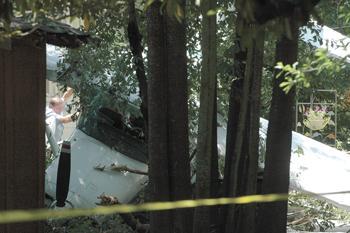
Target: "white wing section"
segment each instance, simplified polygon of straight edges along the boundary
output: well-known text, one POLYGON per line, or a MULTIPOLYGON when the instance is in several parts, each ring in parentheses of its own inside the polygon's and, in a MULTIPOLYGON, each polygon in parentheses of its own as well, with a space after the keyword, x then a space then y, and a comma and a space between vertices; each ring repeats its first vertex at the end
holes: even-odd
POLYGON ((350 38, 336 31, 329 27, 325 26, 318 25, 317 22, 314 22, 313 30, 307 27, 303 27, 301 30, 302 32, 301 39, 305 42, 310 43, 317 48, 322 48, 327 49, 330 56, 342 59, 342 58, 346 58, 346 61, 350 63, 350 58, 347 56, 350 56, 350 38), (316 31, 320 32, 318 33, 321 40, 318 40, 316 31))
POLYGON ((57 80, 57 76, 58 64, 62 60, 66 49, 55 46, 47 44, 46 45, 46 72, 46 78, 51 81, 55 81, 57 80))
MULTIPOLYGON (((292 149, 290 179, 290 188, 296 190, 306 193, 312 193, 318 198, 326 200, 343 209, 350 210, 350 182, 347 181, 350 177, 350 156, 344 152, 335 149, 298 133, 293 132, 292 141, 292 149)), ((218 131, 218 148, 226 148, 226 128, 220 127, 218 131)), ((266 139, 266 134, 268 125, 268 121, 261 118, 260 121, 260 136, 262 140, 266 139)))
MULTIPOLYGON (((117 197, 120 202, 125 203, 130 202, 142 188, 147 180, 147 176, 129 173, 130 172, 122 173, 108 170, 102 171, 93 168, 98 165, 109 165, 114 163, 118 165, 125 165, 130 168, 142 171, 147 171, 147 165, 132 159, 108 147, 102 143, 88 136, 80 130, 76 130, 72 137, 71 143, 71 171, 70 186, 68 200, 72 203, 74 207, 93 207, 98 200, 97 197, 103 193, 117 197)), ((290 188, 306 193, 312 193, 317 197, 328 201, 343 209, 350 210, 350 182, 346 182, 350 177, 350 156, 344 152, 338 150, 295 132, 293 132, 290 183, 290 188)), ((56 187, 56 179, 58 163, 58 158, 46 169, 46 192, 53 197, 55 197, 56 187)), ((225 154, 226 140, 226 127, 218 127, 218 144, 221 154, 225 154)), ((266 133, 268 125, 268 120, 261 119, 260 135, 262 140, 266 140, 266 133)))

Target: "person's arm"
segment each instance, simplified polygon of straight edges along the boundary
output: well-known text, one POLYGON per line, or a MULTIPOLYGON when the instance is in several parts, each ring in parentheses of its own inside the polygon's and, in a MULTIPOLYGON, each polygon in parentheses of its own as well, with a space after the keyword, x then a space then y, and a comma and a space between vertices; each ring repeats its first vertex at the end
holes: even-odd
POLYGON ((79 112, 75 112, 77 113, 70 114, 63 116, 58 116, 57 119, 62 123, 67 123, 76 121, 79 115, 79 112))
POLYGON ((58 120, 62 123, 68 123, 73 121, 72 116, 72 114, 67 115, 58 117, 58 120))
POLYGON ((67 101, 69 97, 71 97, 73 93, 73 89, 69 87, 68 87, 66 92, 63 94, 62 98, 65 103, 67 101))

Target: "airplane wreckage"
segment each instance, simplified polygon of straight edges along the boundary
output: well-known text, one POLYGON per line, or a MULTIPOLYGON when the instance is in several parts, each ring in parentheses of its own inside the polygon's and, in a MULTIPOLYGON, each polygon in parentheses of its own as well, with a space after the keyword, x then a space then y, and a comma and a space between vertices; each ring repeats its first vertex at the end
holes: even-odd
MULTIPOLYGON (((77 127, 69 138, 69 143, 64 142, 60 153, 59 147, 52 137, 52 132, 55 128, 54 124, 47 126, 47 137, 53 152, 58 157, 46 168, 45 189, 48 198, 51 202, 51 206, 63 207, 64 205, 79 208, 95 207, 99 201, 98 197, 103 193, 116 197, 120 203, 129 203, 147 183, 147 146, 143 141, 134 136, 132 132, 125 127, 126 131, 115 126, 120 123, 115 120, 119 114, 107 108, 101 107, 83 121, 80 119, 77 127)), ((335 149, 298 133, 293 131, 290 182, 290 189, 310 194, 317 198, 325 200, 345 210, 350 210, 350 182, 343 182, 350 174, 350 156, 344 152, 335 149)), ((345 43, 350 39, 327 27, 318 26, 323 43, 312 41, 313 46, 327 48, 330 55, 341 58, 349 55, 349 51, 328 45, 329 40, 345 43)), ((47 57, 48 75, 54 75, 59 60, 63 53, 51 46, 47 46, 47 57)), ((225 155, 226 133, 226 126, 224 122, 218 128, 218 148, 221 155, 225 155)), ((268 120, 260 119, 260 140, 265 141, 268 124, 268 120)), ((310 30, 306 29, 301 39, 308 41, 313 37, 310 30)))

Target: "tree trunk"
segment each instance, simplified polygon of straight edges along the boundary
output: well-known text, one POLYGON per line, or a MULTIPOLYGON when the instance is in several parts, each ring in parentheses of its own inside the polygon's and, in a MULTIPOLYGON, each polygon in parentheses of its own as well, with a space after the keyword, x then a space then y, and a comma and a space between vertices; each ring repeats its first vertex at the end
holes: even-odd
POLYGON ((278 18, 283 18, 292 17, 295 11, 299 10, 301 13, 299 16, 299 20, 305 24, 309 21, 309 17, 315 5, 317 5, 321 0, 297 0, 293 1, 287 0, 263 0, 265 1, 257 0, 236 0, 236 5, 238 10, 242 11, 249 12, 246 16, 246 19, 252 22, 262 25, 271 20, 278 18))
MULTIPOLYGON (((219 197, 219 190, 220 186, 219 179, 219 170, 218 157, 217 136, 217 81, 215 84, 215 94, 213 117, 212 125, 213 129, 212 144, 211 167, 211 173, 210 177, 211 181, 210 187, 211 191, 211 198, 215 198, 219 197)), ((219 208, 218 206, 214 206, 210 208, 211 218, 211 226, 217 226, 219 223, 219 208)))
MULTIPOLYGON (((210 9, 215 9, 216 5, 216 0, 202 1, 201 8, 203 20, 202 21, 202 54, 203 58, 202 62, 201 85, 199 119, 198 138, 196 162, 196 198, 209 198, 211 195, 211 186, 212 182, 211 177, 212 173, 211 169, 212 167, 211 163, 213 159, 213 154, 214 150, 213 145, 215 133, 217 129, 214 120, 216 120, 215 112, 216 92, 216 20, 216 15, 208 16, 207 13, 210 9)), ((200 207, 195 209, 194 222, 194 233, 209 233, 211 221, 210 216, 210 207, 200 207)))
MULTIPOLYGON (((169 147, 168 151, 170 171, 171 196, 171 200, 192 199, 192 194, 189 154, 188 111, 188 101, 187 66, 186 45, 185 14, 181 23, 173 17, 167 17, 167 28, 168 60, 167 58, 168 85, 167 89, 168 93, 168 137, 169 147)), ((193 216, 193 209, 181 209, 174 211, 174 233, 188 233, 192 232, 193 216)), ((185 11, 185 0, 179 0, 180 7, 185 11)))
MULTIPOLYGON (((247 139, 246 132, 246 127, 249 122, 246 117, 250 115, 248 110, 250 86, 252 82, 253 59, 253 55, 252 42, 248 49, 246 66, 244 79, 243 84, 242 96, 240 105, 238 121, 236 135, 236 139, 234 143, 233 158, 230 175, 231 184, 229 188, 229 196, 236 196, 243 195, 245 191, 244 185, 245 185, 243 181, 246 174, 246 158, 248 157, 243 154, 247 152, 246 147, 250 145, 246 145, 247 139)), ((235 206, 230 206, 228 209, 226 227, 225 233, 235 232, 237 225, 238 221, 236 221, 237 214, 239 209, 235 206)))
MULTIPOLYGON (((293 89, 287 94, 283 91, 279 85, 284 79, 275 77, 273 81, 273 91, 267 136, 266 158, 262 192, 263 194, 276 193, 288 193, 289 187, 290 158, 291 154, 292 127, 293 121, 293 111, 295 92, 293 89)), ((287 201, 264 204, 262 204, 259 213, 259 227, 256 232, 267 233, 277 233, 286 232, 287 216, 287 201)), ((298 17, 292 17, 288 18, 290 24, 291 39, 284 36, 277 42, 276 51, 276 62, 280 61, 284 64, 289 64, 291 65, 297 61, 298 45, 298 26, 295 21, 298 17)), ((275 75, 280 71, 276 71, 275 75)))
MULTIPOLYGON (((258 169, 259 147, 260 112, 261 81, 263 66, 264 42, 264 28, 258 30, 256 37, 253 43, 253 60, 252 81, 250 89, 249 108, 249 119, 246 121, 250 123, 246 125, 246 131, 245 135, 247 135, 246 142, 244 145, 247 158, 245 160, 247 164, 245 166, 247 170, 245 173, 244 182, 245 191, 244 195, 250 195, 257 194, 257 175, 258 169)), ((241 212, 238 219, 237 232, 255 233, 256 227, 256 204, 241 205, 241 212)))
POLYGON ((135 66, 136 70, 136 76, 139 83, 139 90, 141 101, 141 112, 143 116, 145 123, 145 134, 147 139, 147 126, 148 122, 147 101, 147 80, 145 70, 144 63, 142 55, 143 49, 141 41, 142 41, 142 37, 139 31, 135 9, 135 0, 128 0, 129 20, 127 29, 128 33, 128 37, 131 51, 133 55, 133 62, 135 66))
MULTIPOLYGON (((225 169, 230 168, 230 172, 226 170, 226 175, 230 176, 224 178, 230 182, 226 184, 226 196, 237 196, 251 194, 256 194, 257 174, 259 150, 259 119, 260 97, 260 82, 262 74, 263 60, 263 52, 264 36, 263 29, 253 25, 249 25, 251 31, 259 31, 249 44, 248 53, 245 53, 247 62, 244 74, 244 80, 240 97, 239 110, 236 109, 236 122, 228 122, 235 125, 234 135, 235 141, 228 139, 227 143, 231 143, 233 147, 228 152, 226 161, 231 157, 231 161, 225 167, 225 169)), ((249 233, 255 231, 255 218, 256 210, 255 205, 248 205, 246 206, 234 206, 226 210, 226 215, 225 232, 244 232, 249 233)), ((233 133, 228 131, 228 135, 233 133)))
MULTIPOLYGON (((154 201, 170 201, 170 182, 169 178, 170 174, 169 168, 168 149, 168 130, 167 119, 168 115, 167 110, 168 97, 167 89, 168 85, 167 72, 167 61, 168 53, 166 41, 165 19, 160 13, 160 7, 161 3, 157 1, 150 6, 147 12, 147 20, 148 42, 149 49, 148 54, 149 61, 148 106, 149 127, 148 142, 149 164, 150 199, 154 201)), ((152 233, 171 233, 171 211, 160 211, 150 213, 150 229, 152 233)))
MULTIPOLYGON (((235 41, 234 66, 234 79, 231 85, 230 93, 229 108, 227 128, 226 147, 225 166, 224 170, 223 193, 223 197, 228 197, 233 195, 231 186, 233 182, 231 179, 231 172, 234 160, 233 151, 234 153, 235 143, 237 135, 236 133, 238 128, 239 115, 241 106, 242 91, 243 87, 243 82, 245 71, 245 64, 247 57, 247 52, 246 48, 241 44, 241 38, 237 32, 235 41)), ((225 232, 226 220, 227 213, 229 206, 222 206, 220 214, 220 224, 222 228, 220 232, 225 232)), ((241 23, 242 18, 238 15, 236 22, 236 28, 238 28, 241 23)))
MULTIPOLYGON (((148 101, 149 107, 148 111, 149 121, 149 156, 150 160, 149 169, 149 174, 151 189, 151 197, 153 201, 191 199, 190 167, 188 141, 188 118, 187 95, 187 67, 185 33, 185 25, 184 18, 181 23, 173 17, 168 16, 166 12, 160 12, 161 2, 155 1, 149 8, 147 12, 149 59, 149 78, 148 101)), ((190 233, 192 230, 192 211, 188 209, 165 211, 151 213, 151 232, 155 232, 164 233, 168 232, 175 233, 190 233)), ((180 5, 182 9, 185 9, 185 5, 182 1, 180 5)))

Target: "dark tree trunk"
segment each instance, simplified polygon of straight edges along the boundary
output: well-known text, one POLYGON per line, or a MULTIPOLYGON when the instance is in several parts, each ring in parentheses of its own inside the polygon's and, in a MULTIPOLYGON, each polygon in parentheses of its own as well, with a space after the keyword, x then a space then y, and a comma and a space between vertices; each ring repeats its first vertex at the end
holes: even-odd
MULTIPOLYGON (((228 120, 227 127, 226 148, 225 165, 224 171, 223 190, 223 197, 229 197, 233 195, 232 183, 231 176, 232 167, 235 161, 234 154, 235 143, 237 135, 236 133, 238 128, 239 116, 240 112, 242 95, 243 83, 245 71, 245 64, 247 57, 247 52, 246 48, 242 45, 240 36, 236 34, 235 44, 234 63, 234 79, 231 85, 230 93, 229 106, 228 120)), ((227 220, 228 206, 222 206, 220 214, 220 218, 221 232, 225 232, 226 220, 227 220)), ((242 20, 239 15, 236 20, 236 28, 238 28, 242 20)))
MULTIPOLYGON (((239 35, 237 35, 235 62, 235 74, 237 79, 233 83, 231 91, 229 117, 227 135, 227 142, 225 166, 224 191, 224 196, 237 196, 257 193, 256 192, 258 161, 259 127, 260 89, 260 82, 262 74, 263 58, 264 29, 253 25, 244 25, 253 31, 258 30, 256 38, 252 39, 251 43, 246 43, 250 48, 243 48, 241 44, 243 38, 239 35)), ((222 232, 244 232, 249 233, 255 231, 255 217, 256 209, 255 205, 224 207, 221 216, 227 222, 221 222, 223 225, 222 232)), ((242 24, 242 20, 239 16, 235 26, 242 24)))
POLYGON ((136 70, 136 76, 139 83, 139 90, 141 101, 141 112, 143 116, 145 123, 145 133, 147 138, 147 123, 148 119, 147 104, 147 81, 142 53, 143 52, 142 41, 142 36, 139 31, 139 30, 135 8, 135 0, 128 0, 129 20, 127 29, 128 33, 128 37, 131 51, 133 55, 133 62, 135 66, 136 70))
POLYGON ((12 15, 13 17, 13 5, 11 0, 4 0, 0 2, 0 19, 3 20, 4 20, 5 28, 6 30, 10 29, 8 27, 10 26, 12 15))
MULTIPOLYGON (((188 131, 188 118, 187 67, 186 44, 185 15, 181 23, 173 17, 167 17, 167 33, 168 61, 167 69, 168 85, 167 89, 168 93, 168 115, 167 119, 168 129, 168 151, 170 172, 171 196, 171 200, 192 199, 192 190, 190 180, 190 171, 188 131)), ((180 210, 175 210, 173 214, 174 228, 173 233, 188 233, 192 232, 193 216, 193 210, 189 209, 182 209, 180 210)), ((180 7, 185 11, 185 0, 179 0, 180 7)))
MULTIPOLYGON (((236 139, 236 134, 238 126, 238 122, 240 109, 242 96, 243 83, 245 71, 245 64, 247 57, 247 52, 246 48, 241 44, 241 38, 237 33, 235 41, 234 67, 234 79, 231 85, 230 93, 229 108, 227 129, 226 150, 225 164, 223 190, 224 196, 230 196, 231 189, 229 187, 232 182, 230 179, 231 168, 233 157, 234 146, 236 139)), ((237 18, 236 26, 237 28, 239 23, 240 17, 237 18)))
MULTIPOLYGON (((264 40, 264 29, 258 29, 257 36, 253 42, 253 57, 252 80, 250 88, 250 92, 248 116, 246 127, 246 136, 244 146, 244 154, 248 157, 244 159, 245 163, 245 176, 240 178, 244 183, 245 190, 244 195, 250 195, 257 194, 257 175, 258 169, 259 147, 260 110, 261 82, 263 66, 264 40)), ((241 211, 239 215, 237 227, 237 232, 251 233, 255 233, 256 227, 256 204, 241 205, 241 211)))
MULTIPOLYGON (((216 143, 216 131, 216 112, 214 112, 216 99, 216 19, 216 15, 212 16, 208 16, 207 13, 210 9, 215 9, 216 5, 216 0, 208 0, 201 3, 202 18, 202 54, 203 58, 202 62, 201 85, 199 119, 198 138, 196 162, 197 162, 196 171, 196 198, 208 198, 211 196, 212 172, 212 161, 218 158, 213 158, 214 152, 213 143, 216 143)), ((194 233, 209 233, 211 221, 210 217, 211 215, 210 210, 213 208, 207 207, 200 207, 195 209, 194 222, 194 233)))
MULTIPOLYGON (((242 95, 239 112, 239 117, 237 127, 236 135, 236 139, 234 143, 233 157, 233 161, 231 166, 230 179, 232 183, 229 188, 229 192, 230 196, 238 196, 244 194, 244 184, 243 180, 245 176, 246 170, 246 163, 244 154, 246 151, 246 135, 246 124, 250 124, 247 120, 247 116, 249 116, 248 107, 249 90, 252 79, 251 75, 252 65, 252 49, 248 48, 246 68, 245 71, 245 76, 243 82, 243 86, 242 95)), ((235 230, 238 222, 236 220, 238 209, 236 206, 231 206, 228 208, 227 217, 226 228, 225 232, 228 233, 232 232, 236 232, 235 230)))
MULTIPOLYGON (((190 174, 190 167, 188 145, 188 118, 187 95, 187 73, 185 31, 185 21, 179 22, 173 17, 168 16, 166 12, 160 12, 161 3, 157 0, 149 8, 147 12, 149 59, 149 88, 148 94, 149 138, 149 155, 150 161, 149 168, 151 191, 151 197, 153 201, 190 199, 192 195, 191 191, 190 174)), ((190 233, 192 230, 192 211, 188 209, 151 213, 151 232, 155 232, 164 233, 168 232, 175 233, 190 233)), ((182 1, 180 5, 184 10, 186 5, 182 1)))
MULTIPOLYGON (((276 193, 288 193, 289 187, 289 180, 292 133, 293 115, 293 110, 295 93, 294 89, 287 94, 283 91, 279 85, 284 79, 282 77, 273 79, 273 91, 267 136, 267 142, 265 168, 262 192, 263 194, 276 193)), ((261 205, 259 212, 259 226, 256 232, 267 233, 277 233, 286 232, 287 216, 287 201, 270 203, 261 205)), ((287 18, 290 24, 291 39, 284 36, 277 42, 276 49, 276 62, 280 61, 284 64, 289 64, 291 65, 297 61, 298 47, 298 26, 295 20, 298 17, 287 18)))
MULTIPOLYGON (((252 25, 247 26, 253 31, 258 30, 257 36, 250 41, 247 56, 247 60, 244 78, 242 98, 236 134, 236 140, 234 145, 233 158, 231 166, 230 179, 232 183, 229 191, 231 195, 238 196, 256 193, 257 173, 258 165, 259 121, 259 116, 260 82, 262 73, 263 59, 263 43, 264 39, 259 27, 252 25)), ((255 226, 255 205, 249 205, 247 206, 232 206, 227 214, 226 232, 254 232, 255 226)))
POLYGON ((292 1, 288 0, 263 0, 265 1, 257 0, 236 0, 236 8, 240 11, 250 12, 250 14, 246 14, 246 20, 262 25, 270 20, 283 17, 291 17, 297 9, 301 13, 298 15, 300 22, 306 23, 309 21, 309 17, 315 5, 317 5, 321 0, 296 0, 292 1))
MULTIPOLYGON (((212 198, 216 198, 219 197, 219 186, 220 188, 219 179, 219 170, 218 157, 217 136, 217 81, 215 84, 215 94, 213 117, 212 125, 213 129, 212 144, 211 167, 211 173, 210 177, 211 181, 210 188, 210 194, 212 198)), ((211 221, 211 226, 217 226, 219 223, 219 207, 215 206, 214 206, 210 208, 211 217, 210 215, 211 221)))
MULTIPOLYGON (((148 42, 149 49, 148 53, 149 61, 148 104, 149 129, 148 140, 149 165, 150 197, 152 201, 170 201, 170 178, 168 151, 168 130, 167 119, 168 115, 167 110, 168 96, 167 89, 168 85, 167 72, 167 61, 168 53, 166 39, 166 23, 164 18, 160 13, 160 7, 161 3, 157 1, 148 8, 147 15, 147 20, 148 42)), ((162 211, 158 212, 154 212, 150 214, 150 228, 152 233, 170 233, 172 224, 170 211, 162 211)))

